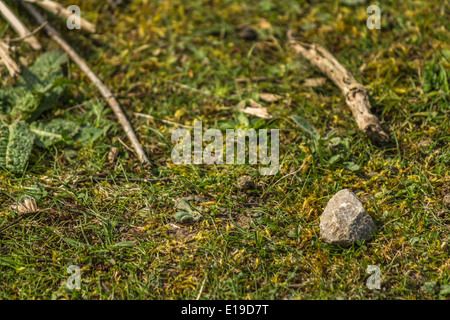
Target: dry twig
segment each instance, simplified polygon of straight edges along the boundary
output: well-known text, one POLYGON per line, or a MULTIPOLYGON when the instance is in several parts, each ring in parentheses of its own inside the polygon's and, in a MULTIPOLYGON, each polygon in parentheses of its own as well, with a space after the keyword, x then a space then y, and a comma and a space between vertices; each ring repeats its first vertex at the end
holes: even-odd
POLYGON ((19 36, 24 38, 24 41, 28 43, 33 49, 38 50, 42 48, 40 44, 37 39, 33 36, 27 36, 31 34, 28 29, 14 13, 2 0, 0 0, 0 11, 1 15, 5 18, 12 27, 19 35, 19 36))
POLYGON ((27 38, 33 36, 37 33, 42 29, 44 28, 44 27, 48 22, 46 21, 38 27, 29 34, 21 37, 11 39, 7 39, 7 42, 11 43, 12 42, 18 42, 23 41, 27 38))
POLYGON ((161 122, 177 126, 188 128, 194 128, 191 126, 185 125, 174 122, 168 120, 156 118, 150 115, 146 114, 138 113, 134 113, 135 116, 140 117, 146 118, 149 119, 161 121, 161 122))
MULTIPOLYGON (((47 11, 55 15, 57 15, 65 19, 67 19, 73 14, 69 12, 68 12, 66 8, 59 4, 53 1, 47 0, 24 0, 31 3, 35 3, 47 11)), ((91 33, 95 33, 96 31, 96 26, 88 21, 80 17, 80 25, 81 29, 84 29, 91 33)))
POLYGON ((340 88, 353 115, 358 125, 359 129, 370 137, 374 141, 380 143, 385 143, 389 142, 389 137, 382 128, 377 117, 370 112, 371 106, 369 101, 367 89, 362 85, 356 81, 352 74, 343 67, 334 57, 329 51, 317 44, 306 44, 298 42, 292 36, 290 31, 288 34, 289 44, 294 51, 309 60, 311 64, 319 69, 340 88))
POLYGON ((6 43, 1 40, 0 41, 0 60, 6 67, 11 76, 11 77, 15 77, 19 72, 20 74, 20 68, 18 64, 9 56, 9 47, 6 43))

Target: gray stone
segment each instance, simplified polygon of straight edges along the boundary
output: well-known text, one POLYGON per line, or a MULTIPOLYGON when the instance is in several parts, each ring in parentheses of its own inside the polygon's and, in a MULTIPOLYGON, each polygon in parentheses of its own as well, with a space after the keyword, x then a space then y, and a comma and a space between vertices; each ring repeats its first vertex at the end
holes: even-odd
POLYGON ((339 245, 343 247, 347 247, 360 240, 369 240, 376 231, 375 225, 372 219, 365 210, 361 202, 355 194, 347 189, 343 189, 333 196, 328 203, 320 219, 320 234, 323 241, 332 245, 339 245))

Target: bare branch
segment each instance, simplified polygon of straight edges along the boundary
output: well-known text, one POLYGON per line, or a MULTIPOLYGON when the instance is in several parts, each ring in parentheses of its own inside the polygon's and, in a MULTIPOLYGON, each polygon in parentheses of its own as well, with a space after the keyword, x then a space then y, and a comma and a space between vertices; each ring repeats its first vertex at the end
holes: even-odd
POLYGON ((18 42, 23 41, 29 37, 31 37, 33 36, 41 30, 48 22, 46 21, 38 27, 29 34, 22 37, 15 38, 11 39, 9 39, 6 41, 10 43, 13 42, 18 42))
POLYGON ((12 77, 15 77, 19 72, 20 74, 20 68, 17 64, 9 55, 9 48, 7 44, 1 40, 0 41, 0 56, 1 60, 8 70, 8 71, 12 77))
MULTIPOLYGON (((38 5, 49 12, 55 15, 57 15, 65 19, 67 19, 73 14, 68 12, 67 13, 67 9, 61 5, 53 1, 47 0, 24 0, 31 3, 34 3, 38 5)), ((88 21, 80 17, 80 24, 81 28, 86 30, 91 33, 95 33, 96 31, 96 26, 88 21)))
POLYGON ((2 0, 0 0, 0 11, 1 15, 5 18, 12 27, 19 35, 19 36, 24 38, 25 42, 27 42, 33 49, 38 50, 42 48, 40 44, 37 39, 33 36, 27 37, 30 33, 28 29, 14 13, 2 0))
POLYGON ((194 128, 191 126, 185 125, 174 122, 168 120, 156 118, 150 115, 146 114, 138 113, 134 113, 135 116, 140 117, 146 118, 149 119, 161 121, 161 122, 177 126, 188 128, 194 128))
POLYGON ((369 101, 367 89, 356 80, 351 73, 342 66, 329 51, 317 44, 301 44, 292 37, 291 32, 288 33, 289 44, 294 51, 309 60, 311 64, 319 69, 340 88, 353 115, 358 125, 359 130, 363 132, 376 142, 383 143, 389 142, 389 137, 382 128, 377 117, 370 112, 371 106, 369 101))

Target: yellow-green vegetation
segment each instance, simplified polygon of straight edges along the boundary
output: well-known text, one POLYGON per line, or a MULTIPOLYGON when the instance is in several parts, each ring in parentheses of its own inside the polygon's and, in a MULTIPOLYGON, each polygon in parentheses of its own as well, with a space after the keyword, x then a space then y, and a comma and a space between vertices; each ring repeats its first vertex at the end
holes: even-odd
MULTIPOLYGON (((122 145, 128 143, 126 136, 95 88, 73 63, 64 72, 71 81, 55 108, 41 114, 41 122, 62 118, 80 126, 90 125, 79 140, 73 140, 66 129, 64 143, 32 149, 27 171, 19 175, 0 170, 0 229, 19 215, 9 208, 25 196, 34 196, 41 210, 0 233, 0 298, 80 299, 448 299, 450 280, 449 234, 450 142, 448 76, 450 72, 449 3, 436 1, 394 1, 381 4, 381 30, 366 28, 367 4, 350 5, 351 1, 279 1, 129 0, 114 8, 105 1, 61 1, 64 5, 79 4, 83 17, 97 24, 98 33, 90 36, 82 31, 64 29, 65 23, 54 17, 50 21, 79 52, 117 96, 154 164, 151 169, 140 167, 135 155, 122 145), (257 165, 174 165, 170 159, 174 125, 134 116, 135 111, 184 125, 203 120, 203 128, 261 128, 280 129, 280 169, 275 176, 261 176, 257 165), (373 109, 393 140, 386 146, 377 146, 359 132, 339 90, 331 83, 309 88, 304 80, 323 76, 286 47, 286 32, 291 28, 306 42, 316 42, 326 47, 369 90, 373 109), (319 218, 328 200, 343 187, 356 192, 378 228, 375 238, 345 249, 324 244, 319 237, 319 218), (203 215, 200 221, 185 225, 175 220, 177 198, 199 195, 188 203, 203 215), (268 121, 242 114, 235 106, 250 99, 264 106, 273 117, 268 121), (82 273, 82 290, 71 290, 66 287, 68 265, 79 265, 82 273), (382 274, 381 290, 371 290, 366 287, 368 265, 378 265, 382 274), (246 174, 254 180, 254 188, 240 191, 236 181, 246 174), (90 179, 98 173, 124 177, 131 181, 90 179), (111 165, 107 157, 111 147, 119 147, 118 161, 111 165), (175 179, 171 181, 135 182, 130 180, 154 177, 175 179), (299 118, 317 131, 311 135, 298 126, 299 118), (272 93, 282 97, 266 103, 259 94, 272 93), (245 36, 245 24, 257 31, 257 38, 245 36), (182 84, 209 94, 187 89, 182 84)), ((31 63, 37 56, 24 44, 18 53, 31 63)), ((40 32, 38 37, 48 50, 59 49, 40 32)), ((12 31, 1 22, 0 35, 12 35, 12 31)), ((10 82, 2 68, 2 86, 10 82)))

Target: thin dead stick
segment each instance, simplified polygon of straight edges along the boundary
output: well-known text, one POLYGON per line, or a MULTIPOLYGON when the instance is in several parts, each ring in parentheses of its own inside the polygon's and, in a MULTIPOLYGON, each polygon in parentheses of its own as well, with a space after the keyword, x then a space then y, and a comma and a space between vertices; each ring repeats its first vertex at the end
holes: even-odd
POLYGON ((11 76, 11 77, 15 77, 19 72, 20 74, 20 68, 18 64, 9 56, 9 49, 8 51, 9 46, 4 42, 0 39, 0 57, 2 62, 3 62, 11 76))
POLYGON ((360 131, 364 132, 374 141, 380 143, 385 143, 389 142, 389 137, 382 128, 377 117, 370 112, 371 106, 369 101, 367 89, 362 85, 356 81, 352 74, 345 69, 334 57, 329 51, 317 44, 301 44, 293 38, 291 32, 288 33, 289 44, 294 51, 309 60, 311 64, 319 69, 339 87, 346 99, 346 102, 350 109, 358 125, 360 131))
POLYGON ((44 23, 39 26, 39 27, 34 30, 29 34, 22 37, 20 37, 6 40, 10 43, 13 42, 19 42, 24 40, 29 37, 33 36, 37 33, 42 29, 44 28, 44 26, 49 22, 45 21, 44 23))
POLYGON ((116 181, 135 182, 151 182, 168 181, 172 181, 176 179, 172 178, 158 178, 142 179, 136 178, 116 177, 103 177, 99 176, 101 177, 91 177, 92 180, 99 181, 107 181, 112 182, 116 181))
POLYGON ((24 37, 25 42, 27 42, 33 49, 38 50, 42 48, 40 44, 37 39, 33 36, 27 37, 30 33, 28 29, 20 20, 8 6, 1 0, 0 1, 0 11, 1 15, 5 18, 12 27, 19 35, 20 37, 24 37))
POLYGON ((42 212, 48 211, 51 209, 47 208, 49 209, 43 209, 25 213, 21 214, 18 218, 5 226, 1 227, 0 229, 0 233, 8 229, 17 224, 24 219, 42 212))
MULTIPOLYGON (((72 48, 50 24, 46 24, 44 28, 49 36, 61 47, 89 78, 93 82, 112 109, 121 125, 124 129, 126 134, 131 142, 136 153, 139 159, 142 164, 151 164, 144 151, 142 146, 136 136, 130 123, 126 117, 119 104, 112 93, 93 72, 86 63, 72 48)), ((18 0, 40 25, 46 21, 42 16, 32 5, 21 0, 18 0)))
POLYGON ((167 80, 163 79, 164 82, 170 83, 181 88, 206 96, 211 97, 220 97, 216 95, 211 93, 208 91, 204 91, 188 86, 184 84, 179 83, 171 80, 167 80))
POLYGON ((119 142, 127 149, 132 152, 133 152, 135 151, 131 148, 124 142, 119 138, 118 137, 119 142))
POLYGON ((191 126, 185 125, 174 122, 167 120, 156 118, 150 115, 139 113, 134 113, 135 116, 139 117, 143 117, 149 119, 161 121, 161 122, 177 126, 188 128, 194 128, 191 126))
MULTIPOLYGON (((55 2, 48 0, 24 0, 31 3, 35 3, 47 11, 55 15, 57 15, 65 19, 67 19, 72 16, 72 13, 67 11, 67 9, 61 5, 55 2)), ((88 21, 80 17, 80 26, 81 28, 86 30, 91 33, 95 33, 96 31, 96 26, 88 21)))
POLYGON ((13 226, 20 222, 24 217, 25 219, 25 216, 23 215, 19 217, 19 218, 8 224, 7 225, 0 228, 0 233, 7 229, 8 229, 13 226))

